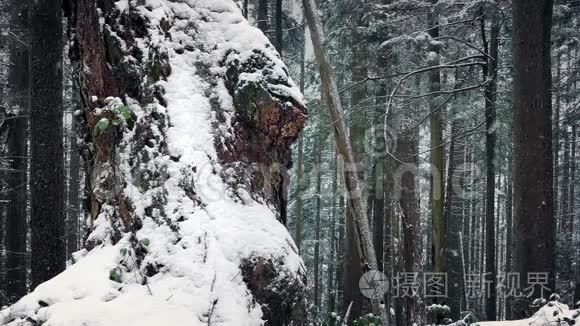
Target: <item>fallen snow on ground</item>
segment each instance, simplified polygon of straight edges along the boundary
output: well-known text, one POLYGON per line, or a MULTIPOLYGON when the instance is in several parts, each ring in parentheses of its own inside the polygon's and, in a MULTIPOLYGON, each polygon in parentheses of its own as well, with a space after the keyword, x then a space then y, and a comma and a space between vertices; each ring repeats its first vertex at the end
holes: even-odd
POLYGON ((510 321, 505 321, 483 322, 476 324, 480 326, 561 326, 574 325, 580 323, 580 310, 570 310, 568 306, 558 302, 552 301, 545 305, 529 319, 510 321))
MULTIPOLYGON (((278 222, 272 209, 251 199, 244 189, 230 189, 219 176, 220 169, 214 144, 215 113, 209 103, 212 98, 217 100, 223 111, 233 113, 232 100, 221 80, 212 86, 205 80, 204 74, 223 75, 226 69, 217 63, 233 48, 240 59, 250 56, 253 49, 261 49, 276 65, 275 75, 286 79, 289 86, 276 85, 270 91, 302 103, 302 97, 286 73, 280 60, 264 35, 245 21, 232 0, 144 0, 145 4, 137 6, 136 1, 120 0, 115 3, 121 12, 133 6, 149 19, 149 35, 142 45, 145 57, 150 46, 164 47, 169 55, 172 72, 167 81, 159 83, 166 91, 167 107, 155 103, 157 112, 166 112, 170 122, 166 130, 156 130, 166 138, 169 155, 161 155, 143 164, 142 168, 166 172, 166 179, 160 187, 146 189, 130 183, 123 192, 134 204, 136 216, 144 216, 146 210, 159 195, 166 198, 162 211, 149 212, 160 219, 143 218, 143 226, 136 234, 138 245, 147 253, 137 269, 135 247, 127 233, 116 245, 106 242, 89 252, 81 251, 79 261, 57 277, 41 285, 14 305, 0 312, 0 324, 19 325, 42 324, 46 326, 130 326, 191 325, 250 326, 262 324, 262 313, 242 279, 239 267, 242 259, 256 256, 284 259, 285 274, 298 275, 304 271, 292 240, 285 227, 278 222), (172 23, 170 42, 157 27, 163 19, 172 23), (194 182, 197 202, 180 185, 184 182, 194 182), (148 264, 159 271, 146 276, 148 264), (201 66, 208 70, 199 72, 201 66)), ((120 169, 127 181, 132 178, 129 156, 133 134, 127 132, 119 154, 120 169)), ((91 239, 105 239, 110 231, 105 216, 99 216, 91 239)), ((152 111, 130 102, 130 107, 139 121, 152 111)), ((248 75, 240 77, 254 80, 262 77, 248 75)))

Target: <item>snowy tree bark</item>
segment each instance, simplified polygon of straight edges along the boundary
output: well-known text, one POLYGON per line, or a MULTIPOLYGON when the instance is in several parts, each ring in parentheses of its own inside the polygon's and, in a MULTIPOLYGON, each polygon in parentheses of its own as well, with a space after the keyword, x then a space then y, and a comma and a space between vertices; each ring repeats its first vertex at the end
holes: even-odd
POLYGON ((295 246, 285 227, 287 170, 291 165, 290 147, 305 123, 305 110, 303 98, 267 38, 247 23, 232 0, 208 0, 191 2, 157 1, 110 1, 81 0, 65 2, 64 6, 72 38, 71 60, 82 63, 80 77, 84 109, 81 114, 83 142, 80 149, 88 163, 91 232, 74 265, 0 313, 0 323, 19 324, 26 318, 37 323, 75 325, 88 321, 101 325, 114 326, 123 324, 236 325, 303 325, 305 321, 305 272, 295 246), (82 317, 71 311, 87 312, 82 317), (47 305, 50 313, 43 313, 47 305))

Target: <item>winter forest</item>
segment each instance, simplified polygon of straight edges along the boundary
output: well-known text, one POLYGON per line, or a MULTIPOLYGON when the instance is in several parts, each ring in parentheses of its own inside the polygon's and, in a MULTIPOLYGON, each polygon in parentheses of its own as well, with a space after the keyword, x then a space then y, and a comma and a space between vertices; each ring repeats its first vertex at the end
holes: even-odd
POLYGON ((0 325, 19 326, 184 326, 395 326, 450 325, 511 326, 574 325, 580 322, 580 187, 580 87, 580 0, 0 0, 0 325))

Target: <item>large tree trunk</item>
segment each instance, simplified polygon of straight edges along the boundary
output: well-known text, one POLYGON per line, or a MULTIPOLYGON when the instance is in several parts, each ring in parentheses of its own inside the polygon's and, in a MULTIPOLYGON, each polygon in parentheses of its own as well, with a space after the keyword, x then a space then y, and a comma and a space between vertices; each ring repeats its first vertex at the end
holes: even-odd
POLYGON ((136 2, 81 0, 67 2, 65 7, 73 36, 72 59, 82 63, 81 75, 85 125, 81 151, 90 164, 88 170, 91 193, 91 233, 87 238, 85 255, 77 263, 0 314, 0 324, 10 322, 17 324, 27 319, 39 324, 79 325, 85 322, 108 326, 168 322, 181 325, 257 325, 264 321, 267 326, 305 325, 305 271, 285 224, 287 169, 291 164, 290 145, 297 137, 305 122, 303 99, 265 36, 246 22, 234 2, 203 0, 189 3, 160 0, 150 7, 136 2), (69 311, 88 312, 82 316, 69 311))
POLYGON ((11 111, 7 117, 7 154, 9 161, 9 169, 3 173, 7 184, 6 195, 7 202, 5 231, 6 271, 6 279, 5 286, 7 301, 11 303, 23 296, 26 292, 27 261, 26 257, 27 221, 27 169, 28 145, 29 83, 29 52, 27 44, 28 40, 28 6, 25 0, 12 0, 7 4, 9 13, 10 33, 8 48, 10 55, 10 64, 7 79, 7 105, 11 111))
POLYGON ((31 215, 30 219, 31 233, 31 284, 33 288, 55 276, 64 270, 66 258, 65 233, 63 137, 63 72, 63 34, 61 0, 52 1, 30 1, 30 95, 31 99, 30 134, 31 153, 30 170, 31 215))
MULTIPOLYGON (((346 232, 347 250, 345 253, 345 295, 344 299, 345 307, 349 306, 351 302, 350 315, 353 321, 369 311, 368 300, 362 295, 359 285, 359 281, 365 271, 361 265, 361 258, 357 248, 357 237, 353 228, 349 225, 346 232)), ((365 145, 365 133, 368 127, 367 114, 362 110, 356 109, 359 104, 366 99, 368 90, 364 83, 362 85, 353 88, 351 92, 350 107, 351 112, 358 112, 350 118, 349 135, 352 146, 355 166, 349 166, 347 169, 355 168, 359 179, 363 181, 360 188, 361 201, 368 201, 367 197, 368 193, 364 188, 365 170, 365 155, 364 151, 365 145)), ((359 39, 356 32, 353 32, 355 41, 352 45, 353 54, 351 60, 351 80, 353 84, 357 83, 367 76, 367 60, 368 52, 364 44, 360 44, 359 39)), ((352 215, 353 213, 350 207, 347 210, 347 214, 352 215)), ((368 205, 366 205, 365 216, 368 216, 368 205)), ((355 200, 348 197, 348 201, 355 200)))
MULTIPOLYGON (((409 127, 410 121, 402 122, 403 129, 398 136, 396 151, 396 157, 408 163, 399 165, 397 170, 397 174, 394 179, 395 185, 395 200, 400 210, 402 234, 402 266, 404 272, 413 273, 421 270, 421 256, 422 244, 420 232, 420 219, 419 190, 417 177, 418 167, 419 137, 418 130, 409 127)), ((405 312, 404 318, 407 326, 414 323, 421 324, 423 319, 424 309, 420 304, 419 293, 415 296, 411 296, 401 299, 405 312)))
MULTIPOLYGON (((550 52, 551 46, 552 0, 538 0, 534 1, 516 0, 513 4, 514 60, 514 103, 513 126, 514 159, 513 163, 514 207, 513 215, 514 246, 513 261, 514 271, 521 274, 522 288, 528 287, 527 276, 530 272, 549 273, 548 287, 553 290, 555 285, 554 250, 555 245, 553 191, 552 120, 550 52)), ((519 300, 514 306, 514 318, 523 318, 527 316, 529 300, 519 300)), ((537 297, 541 294, 537 288, 532 297, 537 297)))

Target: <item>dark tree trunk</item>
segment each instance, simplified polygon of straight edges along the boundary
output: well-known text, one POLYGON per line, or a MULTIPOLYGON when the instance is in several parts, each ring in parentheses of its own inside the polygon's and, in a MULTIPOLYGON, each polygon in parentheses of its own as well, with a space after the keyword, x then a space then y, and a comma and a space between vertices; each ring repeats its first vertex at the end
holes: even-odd
POLYGON ((384 264, 383 258, 384 252, 384 191, 383 187, 384 183, 384 167, 382 161, 378 161, 374 163, 373 171, 374 169, 374 179, 370 181, 373 182, 373 189, 371 201, 372 201, 373 239, 374 245, 376 252, 378 269, 383 272, 384 264))
MULTIPOLYGON (((399 172, 394 179, 395 185, 395 197, 400 211, 402 234, 402 245, 401 264, 404 272, 414 273, 420 270, 422 244, 420 232, 420 215, 418 182, 417 178, 419 138, 418 130, 406 129, 401 131, 398 137, 396 151, 396 157, 407 163, 399 166, 397 172, 399 172)), ((423 311, 417 296, 406 297, 401 300, 404 307, 404 319, 407 325, 411 325, 414 323, 421 323, 423 311)), ((408 125, 408 122, 401 125, 408 125)))
POLYGON ((481 20, 481 32, 484 43, 484 50, 488 53, 487 64, 483 70, 483 78, 488 81, 484 89, 485 103, 486 137, 486 218, 486 243, 485 247, 486 259, 486 268, 487 280, 490 282, 489 291, 485 298, 485 305, 486 319, 491 321, 496 319, 497 312, 496 307, 497 272, 496 267, 495 243, 496 239, 495 228, 496 223, 495 218, 495 180, 496 176, 495 161, 496 135, 496 113, 495 102, 497 87, 497 72, 499 40, 499 26, 494 13, 490 20, 491 27, 489 43, 487 42, 484 17, 481 20))
MULTIPOLYGON (((557 216, 559 213, 559 196, 560 191, 559 186, 560 168, 559 166, 560 162, 559 158, 560 148, 560 133, 561 135, 560 127, 560 123, 561 117, 560 113, 561 101, 561 92, 558 86, 554 91, 555 100, 554 103, 554 119, 553 144, 554 166, 554 211, 557 216)), ((556 85, 562 85, 560 55, 556 55, 556 76, 555 81, 556 85)))
MULTIPOLYGON (((565 235, 563 240, 562 238, 562 245, 566 246, 572 234, 572 220, 569 214, 569 200, 570 172, 569 168, 570 164, 570 145, 568 125, 566 120, 562 125, 562 130, 559 130, 563 147, 563 159, 561 162, 561 175, 562 177, 560 186, 561 190, 559 212, 555 210, 555 214, 559 217, 558 219, 560 223, 561 230, 565 235)), ((565 268, 564 266, 560 266, 560 268, 565 268)))
POLYGON ((243 3, 243 14, 246 19, 248 19, 249 15, 249 0, 244 0, 243 3))
MULTIPOLYGON (((513 266, 512 262, 513 250, 513 187, 511 169, 512 171, 512 161, 511 157, 508 161, 508 174, 506 178, 505 193, 506 191, 505 212, 506 238, 505 244, 506 248, 505 259, 505 272, 512 272, 513 266)), ((506 308, 505 306, 506 319, 512 319, 512 298, 508 297, 505 302, 506 308)))
POLYGON ((281 56, 282 56, 283 44, 283 0, 275 0, 276 2, 276 14, 275 19, 276 31, 275 46, 280 55, 281 56))
MULTIPOLYGON (((575 176, 576 174, 577 148, 578 135, 577 126, 577 122, 575 122, 572 127, 572 159, 571 174, 573 178, 570 191, 571 205, 572 207, 571 212, 576 223, 576 228, 577 240, 580 233, 580 223, 578 218, 580 215, 576 210, 576 203, 577 199, 575 194, 576 192, 575 188, 576 182, 575 176)), ((575 270, 575 286, 574 301, 575 303, 580 301, 580 262, 577 257, 576 263, 577 263, 575 270)), ((573 253, 577 253, 576 249, 573 253)))
POLYGON ((314 303, 319 309, 321 304, 320 296, 321 292, 320 281, 320 273, 319 269, 321 261, 320 256, 321 213, 322 208, 321 197, 321 187, 322 179, 321 160, 322 162, 321 153, 322 149, 320 137, 318 137, 315 149, 315 160, 316 182, 316 191, 315 195, 316 203, 315 230, 314 260, 314 303))
POLYGON ((337 295, 336 290, 335 280, 336 260, 335 256, 337 244, 336 226, 337 204, 338 174, 337 157, 335 152, 334 159, 334 167, 332 187, 332 206, 331 219, 329 225, 329 253, 330 251, 327 275, 328 286, 327 290, 328 310, 330 322, 329 326, 335 326, 335 318, 329 315, 336 311, 336 299, 337 295))
POLYGON ((61 0, 50 1, 30 1, 30 48, 31 116, 30 120, 31 140, 30 182, 31 200, 31 283, 33 288, 56 275, 65 269, 65 254, 66 256, 64 221, 65 217, 64 204, 63 127, 62 69, 63 61, 63 31, 61 5, 61 0))
POLYGON ((29 100, 29 51, 26 45, 28 34, 28 6, 25 0, 11 0, 9 6, 11 32, 8 45, 10 56, 10 64, 8 74, 7 104, 12 111, 8 117, 7 124, 8 131, 7 138, 7 153, 9 161, 9 169, 5 172, 7 185, 6 194, 7 203, 6 214, 6 243, 6 282, 5 287, 7 300, 11 303, 26 293, 27 257, 26 241, 27 237, 27 158, 29 100))
POLYGON ((267 33, 270 27, 269 15, 268 13, 269 5, 269 1, 267 0, 256 0, 258 1, 258 5, 257 9, 258 19, 257 24, 259 29, 260 28, 267 36, 268 34, 267 33))
MULTIPOLYGON (((344 298, 345 292, 344 271, 345 259, 345 255, 341 254, 337 256, 335 269, 336 271, 336 287, 337 291, 336 296, 337 311, 341 312, 347 308, 343 306, 346 300, 344 298)), ((339 203, 338 205, 339 209, 338 213, 339 218, 336 251, 341 253, 346 252, 346 227, 347 219, 346 214, 344 193, 339 190, 339 203)), ((342 189, 342 183, 338 189, 342 189)))
POLYGON ((461 301, 464 296, 463 271, 463 263, 461 253, 461 239, 460 235, 463 228, 463 201, 462 194, 458 192, 463 183, 465 158, 465 152, 464 121, 460 118, 453 120, 451 131, 451 142, 449 154, 449 165, 445 213, 448 224, 447 236, 448 244, 447 258, 448 262, 448 300, 447 304, 450 308, 451 312, 451 319, 456 320, 460 319, 461 305, 461 301))
POLYGON ((577 146, 577 121, 570 121, 571 126, 570 143, 571 148, 570 153, 570 161, 569 165, 570 173, 569 201, 569 206, 568 217, 570 221, 571 236, 573 236, 575 228, 574 221, 577 221, 576 217, 576 190, 575 192, 576 178, 577 146))
MULTIPOLYGON (((514 192, 513 197, 514 209, 513 213, 514 271, 521 274, 522 288, 528 287, 527 276, 530 272, 549 273, 548 287, 553 290, 555 286, 555 273, 554 250, 555 244, 553 188, 552 123, 551 69, 550 64, 552 13, 553 0, 515 0, 512 7, 514 44, 514 94, 513 139, 514 146, 513 177, 514 192)), ((514 304, 514 318, 524 318, 528 316, 529 299, 523 299, 514 304)), ((541 295, 537 290, 533 297, 541 295)))
MULTIPOLYGON (((344 299, 345 309, 352 301, 351 315, 351 320, 355 320, 367 312, 369 308, 368 301, 361 293, 359 286, 359 281, 363 274, 363 268, 361 265, 361 258, 357 248, 357 240, 355 231, 349 222, 346 229, 346 234, 347 250, 345 254, 345 295, 344 299)), ((349 136, 353 151, 355 162, 359 168, 357 169, 359 179, 364 181, 364 170, 359 167, 364 167, 364 149, 365 133, 367 129, 367 124, 366 115, 361 111, 356 111, 361 113, 351 119, 350 132, 349 136)), ((367 76, 366 56, 367 52, 363 45, 359 44, 353 44, 353 58, 351 62, 351 79, 354 84, 367 76)), ((352 109, 365 99, 368 91, 366 85, 361 85, 354 88, 351 93, 350 105, 352 109)), ((361 188, 361 201, 366 200, 367 192, 361 188)), ((347 214, 355 214, 348 204, 347 214)), ((350 202, 357 199, 349 198, 347 200, 350 202)), ((356 218, 356 216, 352 216, 348 219, 356 218)))

